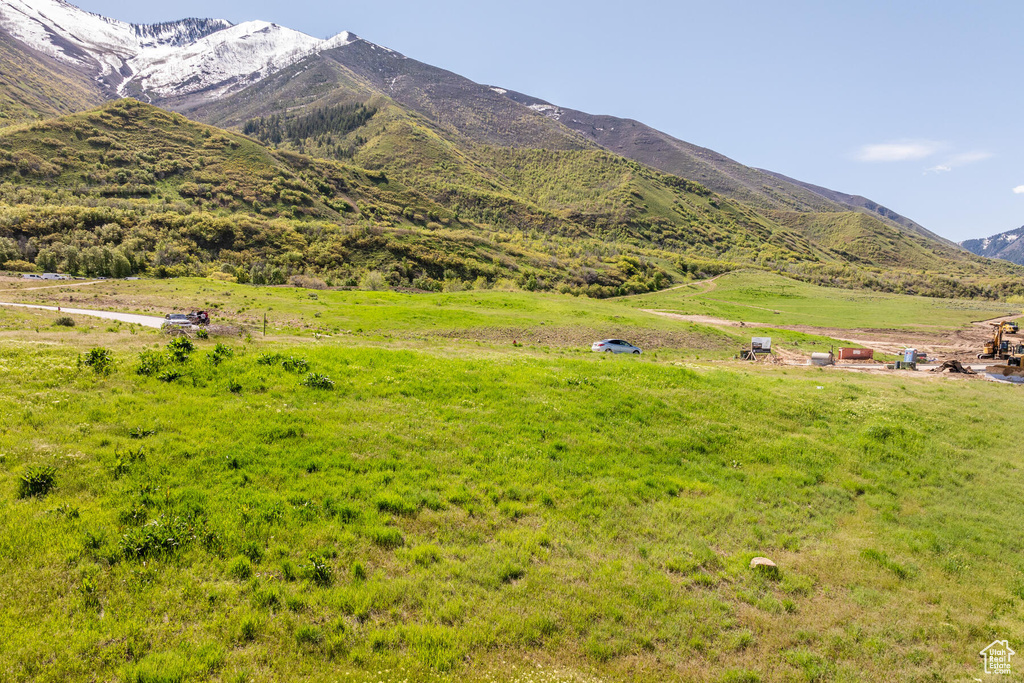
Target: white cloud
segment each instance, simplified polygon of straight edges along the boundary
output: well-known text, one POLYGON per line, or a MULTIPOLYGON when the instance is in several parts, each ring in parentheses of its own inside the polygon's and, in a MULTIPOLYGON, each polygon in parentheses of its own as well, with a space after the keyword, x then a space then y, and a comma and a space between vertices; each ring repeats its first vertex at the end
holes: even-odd
POLYGON ((860 162, 895 162, 917 160, 932 156, 943 146, 939 143, 930 141, 903 141, 899 142, 864 145, 855 156, 860 162))
POLYGON ((954 155, 947 164, 953 166, 958 166, 975 163, 989 159, 994 156, 991 152, 983 151, 972 151, 954 155))
POLYGON ((1024 185, 1014 187, 1013 192, 1016 194, 1024 194, 1024 185))
POLYGON ((929 168, 925 170, 925 174, 936 173, 950 172, 958 167, 983 161, 995 156, 990 152, 979 150, 955 154, 943 163, 929 168))

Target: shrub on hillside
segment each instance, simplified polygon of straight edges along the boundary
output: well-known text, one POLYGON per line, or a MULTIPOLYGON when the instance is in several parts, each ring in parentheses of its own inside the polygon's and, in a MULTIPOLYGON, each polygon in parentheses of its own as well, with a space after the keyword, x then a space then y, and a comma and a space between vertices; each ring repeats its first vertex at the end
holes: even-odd
POLYGON ((298 373, 308 372, 309 367, 308 363, 305 359, 294 357, 289 357, 282 360, 282 366, 286 371, 298 373))
POLYGON ((113 357, 110 350, 102 347, 97 347, 92 349, 84 355, 79 356, 79 367, 83 366, 90 367, 97 375, 109 375, 113 368, 113 357))
POLYGON ((61 316, 56 318, 53 324, 56 326, 70 327, 74 327, 76 323, 74 319, 68 316, 61 316))
POLYGON ((135 370, 137 374, 147 376, 153 376, 161 370, 167 360, 164 354, 157 351, 147 350, 139 353, 139 363, 135 370))
POLYGON ((327 284, 322 280, 318 278, 306 275, 292 275, 288 280, 289 284, 299 288, 313 289, 318 290, 323 290, 327 289, 327 284))
POLYGON ((190 355, 195 349, 195 345, 188 337, 177 337, 169 342, 167 346, 168 351, 172 360, 179 363, 184 363, 189 359, 190 355))
POLYGON ((327 390, 334 390, 335 382, 325 375, 316 373, 309 373, 302 381, 302 385, 311 388, 327 390))
POLYGON ((326 559, 312 554, 308 558, 309 563, 303 567, 305 576, 314 583, 321 586, 329 586, 333 581, 333 568, 328 564, 326 559))
POLYGON ((383 291, 388 289, 388 285, 383 275, 378 271, 369 271, 363 275, 359 283, 359 288, 363 290, 372 291, 383 291))
POLYGON ((39 497, 46 495, 55 487, 56 481, 55 477, 56 473, 55 468, 48 466, 31 466, 19 477, 18 484, 18 498, 39 497))
POLYGON ((213 351, 207 354, 207 358, 212 364, 217 365, 234 355, 234 350, 222 343, 218 343, 215 347, 213 351))
POLYGON ((14 260, 7 260, 3 265, 6 270, 25 273, 33 272, 36 270, 36 266, 29 262, 19 259, 14 260))
POLYGON ((235 558, 229 566, 228 570, 228 574, 237 580, 242 581, 249 579, 253 574, 253 569, 251 561, 248 557, 240 556, 235 558))
POLYGON ((172 369, 163 372, 157 375, 157 379, 161 381, 169 383, 174 381, 182 377, 182 372, 172 369))
POLYGON ((196 537, 197 531, 192 523, 182 518, 177 517, 167 520, 162 516, 139 527, 129 528, 119 541, 119 553, 127 560, 141 560, 175 552, 196 537))
POLYGON ((371 534, 371 540, 378 546, 385 549, 392 549, 400 547, 404 545, 404 537, 398 529, 391 527, 385 527, 373 531, 371 534))

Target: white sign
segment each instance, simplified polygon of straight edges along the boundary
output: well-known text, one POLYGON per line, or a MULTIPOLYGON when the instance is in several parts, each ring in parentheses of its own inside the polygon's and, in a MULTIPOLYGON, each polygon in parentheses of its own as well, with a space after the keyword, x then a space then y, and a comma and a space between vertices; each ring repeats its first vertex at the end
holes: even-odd
POLYGON ((980 652, 985 661, 985 674, 1011 674, 1011 658, 1016 654, 1010 647, 1007 640, 997 640, 980 652))
POLYGON ((771 350, 772 338, 768 337, 752 337, 752 351, 770 352, 771 350))

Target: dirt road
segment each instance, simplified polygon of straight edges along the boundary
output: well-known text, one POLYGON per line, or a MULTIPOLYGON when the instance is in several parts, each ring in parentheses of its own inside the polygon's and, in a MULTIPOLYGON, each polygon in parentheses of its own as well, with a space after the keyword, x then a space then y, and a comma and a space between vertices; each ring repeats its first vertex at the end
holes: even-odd
MULTIPOLYGON (((130 323, 159 329, 164 322, 164 318, 124 313, 60 307, 60 312, 72 315, 84 315, 130 323)), ((53 311, 58 311, 58 307, 50 306, 0 302, 0 306, 6 306, 53 311)))
MULTIPOLYGON (((641 311, 664 317, 707 325, 717 326, 740 327, 747 327, 751 328, 760 327, 771 327, 767 323, 762 323, 735 321, 712 317, 712 316, 680 314, 668 311, 653 309, 640 309, 641 311)), ((771 326, 777 328, 780 326, 771 326)))

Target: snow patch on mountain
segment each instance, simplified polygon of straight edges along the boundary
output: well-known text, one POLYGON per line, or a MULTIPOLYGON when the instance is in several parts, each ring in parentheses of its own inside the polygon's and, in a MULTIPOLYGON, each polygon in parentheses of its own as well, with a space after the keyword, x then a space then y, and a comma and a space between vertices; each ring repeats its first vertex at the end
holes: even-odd
POLYGON ((138 52, 140 44, 131 25, 84 11, 62 0, 1 0, 0 5, 0 25, 16 38, 37 50, 66 63, 77 65, 87 65, 93 62, 100 68, 100 76, 120 69, 125 61, 138 52))
POLYGON ((562 116, 564 112, 556 106, 549 104, 531 104, 528 108, 546 116, 558 120, 562 116))
POLYGON ((214 97, 250 84, 311 54, 349 44, 357 38, 346 32, 325 40, 267 22, 251 21, 236 25, 221 19, 190 19, 151 25, 135 25, 86 12, 63 0, 0 0, 0 27, 29 46, 62 62, 92 70, 97 79, 120 95, 128 95, 150 100, 191 94, 206 90, 214 97))

